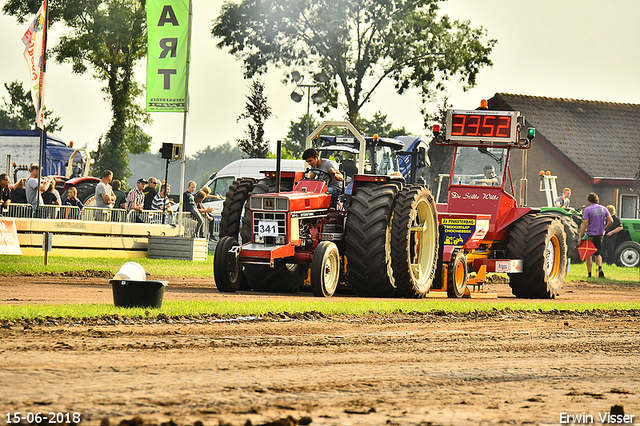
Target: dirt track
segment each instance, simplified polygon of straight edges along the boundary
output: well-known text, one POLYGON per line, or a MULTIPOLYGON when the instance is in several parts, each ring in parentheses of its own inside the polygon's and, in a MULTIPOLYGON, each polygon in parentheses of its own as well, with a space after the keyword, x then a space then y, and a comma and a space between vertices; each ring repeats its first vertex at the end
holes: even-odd
MULTIPOLYGON (((21 321, 4 324, 0 331, 0 400, 6 412, 81 412, 84 424, 98 424, 106 417, 113 423, 139 415, 147 422, 158 423, 172 419, 182 426, 200 420, 206 425, 261 423, 291 415, 294 419, 309 417, 314 425, 398 425, 561 424, 561 415, 592 415, 597 425, 600 417, 617 404, 640 425, 640 312, 575 314, 571 313, 529 314, 509 312, 486 315, 407 315, 358 317, 317 317, 222 321, 214 319, 123 322, 115 317, 89 322, 38 324, 21 321)), ((4 278, 0 288, 0 303, 112 303, 111 288, 94 279, 20 278, 20 283, 4 278)), ((640 301, 640 285, 606 285, 582 282, 567 284, 558 301, 640 301)), ((206 281, 172 282, 164 300, 193 299, 242 300, 259 297, 288 297, 250 294, 221 295, 206 281)), ((511 301, 507 285, 493 285, 502 300, 511 301)))

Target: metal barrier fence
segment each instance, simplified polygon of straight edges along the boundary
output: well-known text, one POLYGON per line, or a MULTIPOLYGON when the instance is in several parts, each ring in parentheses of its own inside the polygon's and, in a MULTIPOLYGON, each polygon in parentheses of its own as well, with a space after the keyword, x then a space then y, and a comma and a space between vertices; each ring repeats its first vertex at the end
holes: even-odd
MULTIPOLYGON (((119 222, 147 224, 165 224, 176 227, 181 220, 185 237, 194 237, 197 223, 192 217, 190 213, 180 212, 165 212, 163 221, 163 212, 156 210, 133 211, 129 212, 123 209, 110 209, 91 207, 80 208, 73 206, 54 206, 48 205, 40 206, 34 214, 32 206, 28 204, 10 204, 8 210, 0 211, 0 216, 19 218, 35 218, 44 219, 111 222, 119 222)), ((214 222, 209 226, 205 225, 205 236, 217 240, 221 215, 214 215, 214 222)))

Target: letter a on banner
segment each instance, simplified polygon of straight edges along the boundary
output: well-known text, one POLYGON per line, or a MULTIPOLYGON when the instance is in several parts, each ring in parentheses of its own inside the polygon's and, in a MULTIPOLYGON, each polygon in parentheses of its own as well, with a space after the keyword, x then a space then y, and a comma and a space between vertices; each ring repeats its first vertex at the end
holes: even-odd
POLYGON ((147 112, 185 112, 186 94, 187 71, 189 24, 189 0, 147 0, 148 53, 147 58, 147 112))

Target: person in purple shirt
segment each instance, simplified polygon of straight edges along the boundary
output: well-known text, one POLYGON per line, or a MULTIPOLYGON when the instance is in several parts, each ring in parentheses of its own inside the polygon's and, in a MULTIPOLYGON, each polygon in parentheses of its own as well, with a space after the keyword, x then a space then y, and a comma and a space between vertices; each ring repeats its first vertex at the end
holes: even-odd
MULTIPOLYGON (((604 278, 604 273, 602 269, 602 242, 605 231, 613 222, 611 215, 605 206, 599 205, 599 196, 595 193, 590 193, 587 198, 590 204, 583 212, 583 220, 580 232, 579 240, 581 240, 586 231, 587 236, 593 243, 597 250, 593 257, 596 261, 598 268, 598 274, 599 278, 604 278)), ((590 255, 586 260, 587 269, 588 273, 588 277, 591 277, 592 265, 592 258, 590 255)))

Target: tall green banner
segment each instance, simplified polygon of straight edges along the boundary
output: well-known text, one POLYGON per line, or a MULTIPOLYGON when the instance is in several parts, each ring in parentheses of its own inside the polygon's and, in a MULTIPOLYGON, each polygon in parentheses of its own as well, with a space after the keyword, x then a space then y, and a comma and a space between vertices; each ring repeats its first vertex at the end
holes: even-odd
POLYGON ((146 4, 147 8, 148 49, 147 64, 147 86, 146 107, 148 112, 185 112, 187 72, 189 24, 189 0, 148 0, 146 4))

